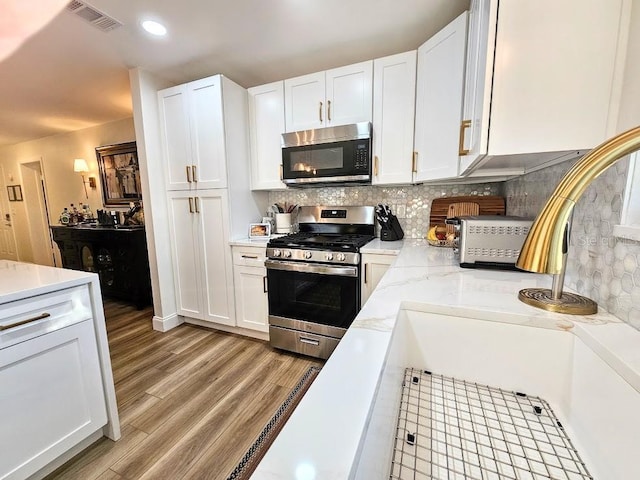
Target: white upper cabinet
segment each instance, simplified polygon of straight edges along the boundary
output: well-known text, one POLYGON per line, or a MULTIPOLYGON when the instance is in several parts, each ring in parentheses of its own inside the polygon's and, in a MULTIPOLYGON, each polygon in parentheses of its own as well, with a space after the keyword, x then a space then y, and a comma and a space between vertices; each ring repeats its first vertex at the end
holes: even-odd
POLYGON ((415 100, 416 80, 416 50, 374 60, 373 134, 373 184, 407 184, 412 182, 412 161, 414 137, 415 100))
POLYGON ((356 64, 284 80, 285 98, 285 122, 286 132, 291 132, 367 121, 371 121, 372 115, 372 100, 373 60, 356 64))
POLYGON ((251 190, 270 190, 287 188, 281 180, 282 153, 281 144, 281 134, 285 132, 284 81, 276 82, 248 89, 249 126, 250 130, 251 154, 251 190))
POLYGON ((160 114, 160 122, 167 188, 169 190, 180 190, 218 188, 225 188, 227 184, 225 138, 222 99, 222 77, 218 75, 159 91, 158 95, 160 114))
POLYGON ((422 45, 418 50, 418 61, 416 101, 414 174, 413 181, 418 182, 447 178, 457 177, 459 164, 459 136, 458 129, 461 120, 463 100, 465 56, 467 33, 467 12, 465 12, 422 45))
POLYGON ((469 171, 475 167, 512 169, 512 173, 520 173, 533 166, 581 150, 593 148, 613 134, 618 112, 630 6, 629 0, 591 0, 587 8, 581 0, 521 2, 499 2, 495 0, 472 0, 471 7, 467 85, 462 129, 464 146, 470 153, 461 157, 461 171, 469 171))

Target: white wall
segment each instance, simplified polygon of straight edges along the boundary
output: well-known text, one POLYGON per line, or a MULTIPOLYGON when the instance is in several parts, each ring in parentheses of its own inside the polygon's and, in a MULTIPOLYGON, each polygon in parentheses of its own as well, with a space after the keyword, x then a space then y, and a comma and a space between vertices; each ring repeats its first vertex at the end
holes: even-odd
POLYGON ((632 0, 632 7, 629 34, 627 49, 627 53, 622 91, 622 99, 619 114, 617 131, 620 132, 640 125, 640 19, 640 0, 632 0))
POLYGON ((147 199, 145 206, 145 220, 154 309, 153 327, 160 331, 170 330, 178 321, 175 297, 173 267, 171 259, 170 236, 163 168, 158 168, 162 154, 159 121, 159 110, 156 92, 171 85, 165 81, 141 69, 131 69, 130 80, 139 160, 143 194, 143 198, 147 199))
MULTIPOLYGON (((99 146, 135 141, 133 118, 128 118, 97 126, 4 147, 0 147, 0 163, 4 168, 5 184, 22 184, 19 164, 41 160, 43 167, 49 205, 49 222, 53 225, 58 224, 60 212, 71 204, 88 203, 93 211, 103 208, 101 189, 95 148, 99 146), (86 176, 96 176, 97 187, 94 191, 88 187, 88 200, 85 195, 80 174, 73 172, 73 160, 77 158, 87 159, 90 171, 86 176)), ((28 221, 24 202, 11 202, 10 206, 16 237, 18 255, 21 261, 33 261, 34 257, 29 236, 28 221)))

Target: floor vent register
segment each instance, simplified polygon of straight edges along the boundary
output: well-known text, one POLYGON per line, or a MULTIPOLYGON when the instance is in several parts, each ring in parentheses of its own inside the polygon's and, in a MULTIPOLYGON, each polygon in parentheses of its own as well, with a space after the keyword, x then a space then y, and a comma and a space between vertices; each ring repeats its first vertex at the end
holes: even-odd
POLYGON ((580 480, 593 478, 547 402, 539 398, 433 374, 426 371, 408 368, 405 373, 390 479, 395 480, 477 480, 528 480, 549 479, 580 480))

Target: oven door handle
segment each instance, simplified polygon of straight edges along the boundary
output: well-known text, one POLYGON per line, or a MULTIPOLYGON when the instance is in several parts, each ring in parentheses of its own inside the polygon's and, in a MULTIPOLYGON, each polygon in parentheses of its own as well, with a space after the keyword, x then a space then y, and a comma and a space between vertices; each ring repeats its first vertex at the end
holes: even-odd
POLYGON ((355 266, 338 266, 319 264, 314 264, 299 262, 292 262, 280 261, 266 260, 265 265, 267 269, 288 271, 326 275, 340 276, 357 277, 358 275, 358 268, 355 266))

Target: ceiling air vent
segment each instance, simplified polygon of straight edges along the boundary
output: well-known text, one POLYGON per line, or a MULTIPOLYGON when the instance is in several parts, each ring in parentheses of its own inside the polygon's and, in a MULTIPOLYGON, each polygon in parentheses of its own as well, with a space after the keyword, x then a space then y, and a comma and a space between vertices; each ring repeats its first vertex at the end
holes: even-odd
POLYGON ((108 32, 123 25, 122 23, 107 15, 87 3, 76 0, 72 0, 67 6, 67 10, 79 16, 93 25, 97 28, 104 32, 108 32))

